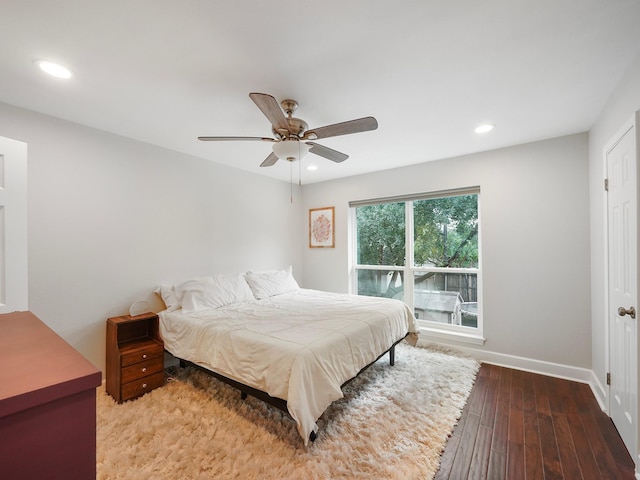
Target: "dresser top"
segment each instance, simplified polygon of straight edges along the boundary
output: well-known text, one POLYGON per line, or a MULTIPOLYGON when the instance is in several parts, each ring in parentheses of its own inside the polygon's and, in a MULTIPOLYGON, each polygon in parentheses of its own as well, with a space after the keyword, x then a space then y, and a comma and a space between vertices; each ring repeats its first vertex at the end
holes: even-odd
POLYGON ((0 371, 0 418, 7 415, 89 389, 94 389, 101 384, 101 372, 78 352, 31 312, 16 312, 0 315, 0 357, 2 364, 0 371))

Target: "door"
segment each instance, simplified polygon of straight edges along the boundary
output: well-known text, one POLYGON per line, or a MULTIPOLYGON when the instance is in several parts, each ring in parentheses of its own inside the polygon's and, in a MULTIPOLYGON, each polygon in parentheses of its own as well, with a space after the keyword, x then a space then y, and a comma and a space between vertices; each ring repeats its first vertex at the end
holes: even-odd
POLYGON ((608 266, 608 298, 610 381, 610 415, 632 457, 636 462, 638 429, 637 422, 637 319, 635 310, 637 306, 637 229, 636 128, 635 121, 631 121, 628 125, 606 151, 606 163, 608 183, 607 204, 608 266))
POLYGON ((0 136, 0 313, 28 310, 28 280, 27 245, 27 144, 0 136))

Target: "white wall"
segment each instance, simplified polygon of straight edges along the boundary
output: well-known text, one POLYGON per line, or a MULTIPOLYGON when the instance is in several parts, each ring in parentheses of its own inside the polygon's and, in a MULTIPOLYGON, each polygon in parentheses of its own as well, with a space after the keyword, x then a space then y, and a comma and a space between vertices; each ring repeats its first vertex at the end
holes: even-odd
POLYGON ((485 350, 582 368, 591 367, 591 347, 589 241, 588 134, 578 134, 545 141, 328 182, 304 186, 303 205, 305 209, 328 206, 336 206, 336 249, 304 249, 304 282, 306 287, 343 292, 348 291, 348 201, 479 185, 481 189, 481 228, 482 254, 485 350))
POLYGON ((105 318, 126 313, 133 302, 142 299, 151 302, 154 312, 162 308, 152 291, 161 282, 177 282, 196 275, 239 272, 251 269, 281 268, 292 264, 297 277, 301 276, 302 243, 297 236, 301 229, 302 214, 299 189, 291 205, 289 184, 268 179, 207 161, 0 103, 0 135, 28 143, 28 210, 29 308, 99 368, 104 369, 105 318))
POLYGON ((589 174, 591 225, 591 242, 592 246, 590 259, 592 270, 591 291, 592 329, 593 333, 592 348, 592 368, 599 382, 604 386, 607 371, 606 344, 605 346, 607 322, 605 307, 605 243, 606 227, 604 221, 604 197, 603 192, 604 162, 603 149, 621 127, 640 107, 640 57, 639 55, 629 68, 590 131, 589 144, 589 174))

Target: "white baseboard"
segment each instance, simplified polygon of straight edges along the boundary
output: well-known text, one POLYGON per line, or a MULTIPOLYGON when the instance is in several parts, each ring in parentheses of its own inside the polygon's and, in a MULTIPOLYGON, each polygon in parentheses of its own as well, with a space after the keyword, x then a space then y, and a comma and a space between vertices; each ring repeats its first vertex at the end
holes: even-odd
POLYGON ((591 371, 591 379, 589 383, 596 399, 599 403, 600 407, 603 411, 608 413, 608 391, 606 387, 601 383, 595 374, 595 372, 591 371))

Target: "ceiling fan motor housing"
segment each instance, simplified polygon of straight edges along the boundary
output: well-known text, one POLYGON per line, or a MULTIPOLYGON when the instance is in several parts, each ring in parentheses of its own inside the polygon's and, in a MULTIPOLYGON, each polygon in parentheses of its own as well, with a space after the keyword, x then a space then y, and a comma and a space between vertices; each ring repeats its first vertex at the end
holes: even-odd
POLYGON ((303 120, 298 118, 292 117, 287 117, 286 120, 289 126, 289 131, 282 130, 272 129, 273 133, 281 138, 289 138, 293 137, 297 138, 301 138, 305 131, 308 130, 308 124, 303 120))

